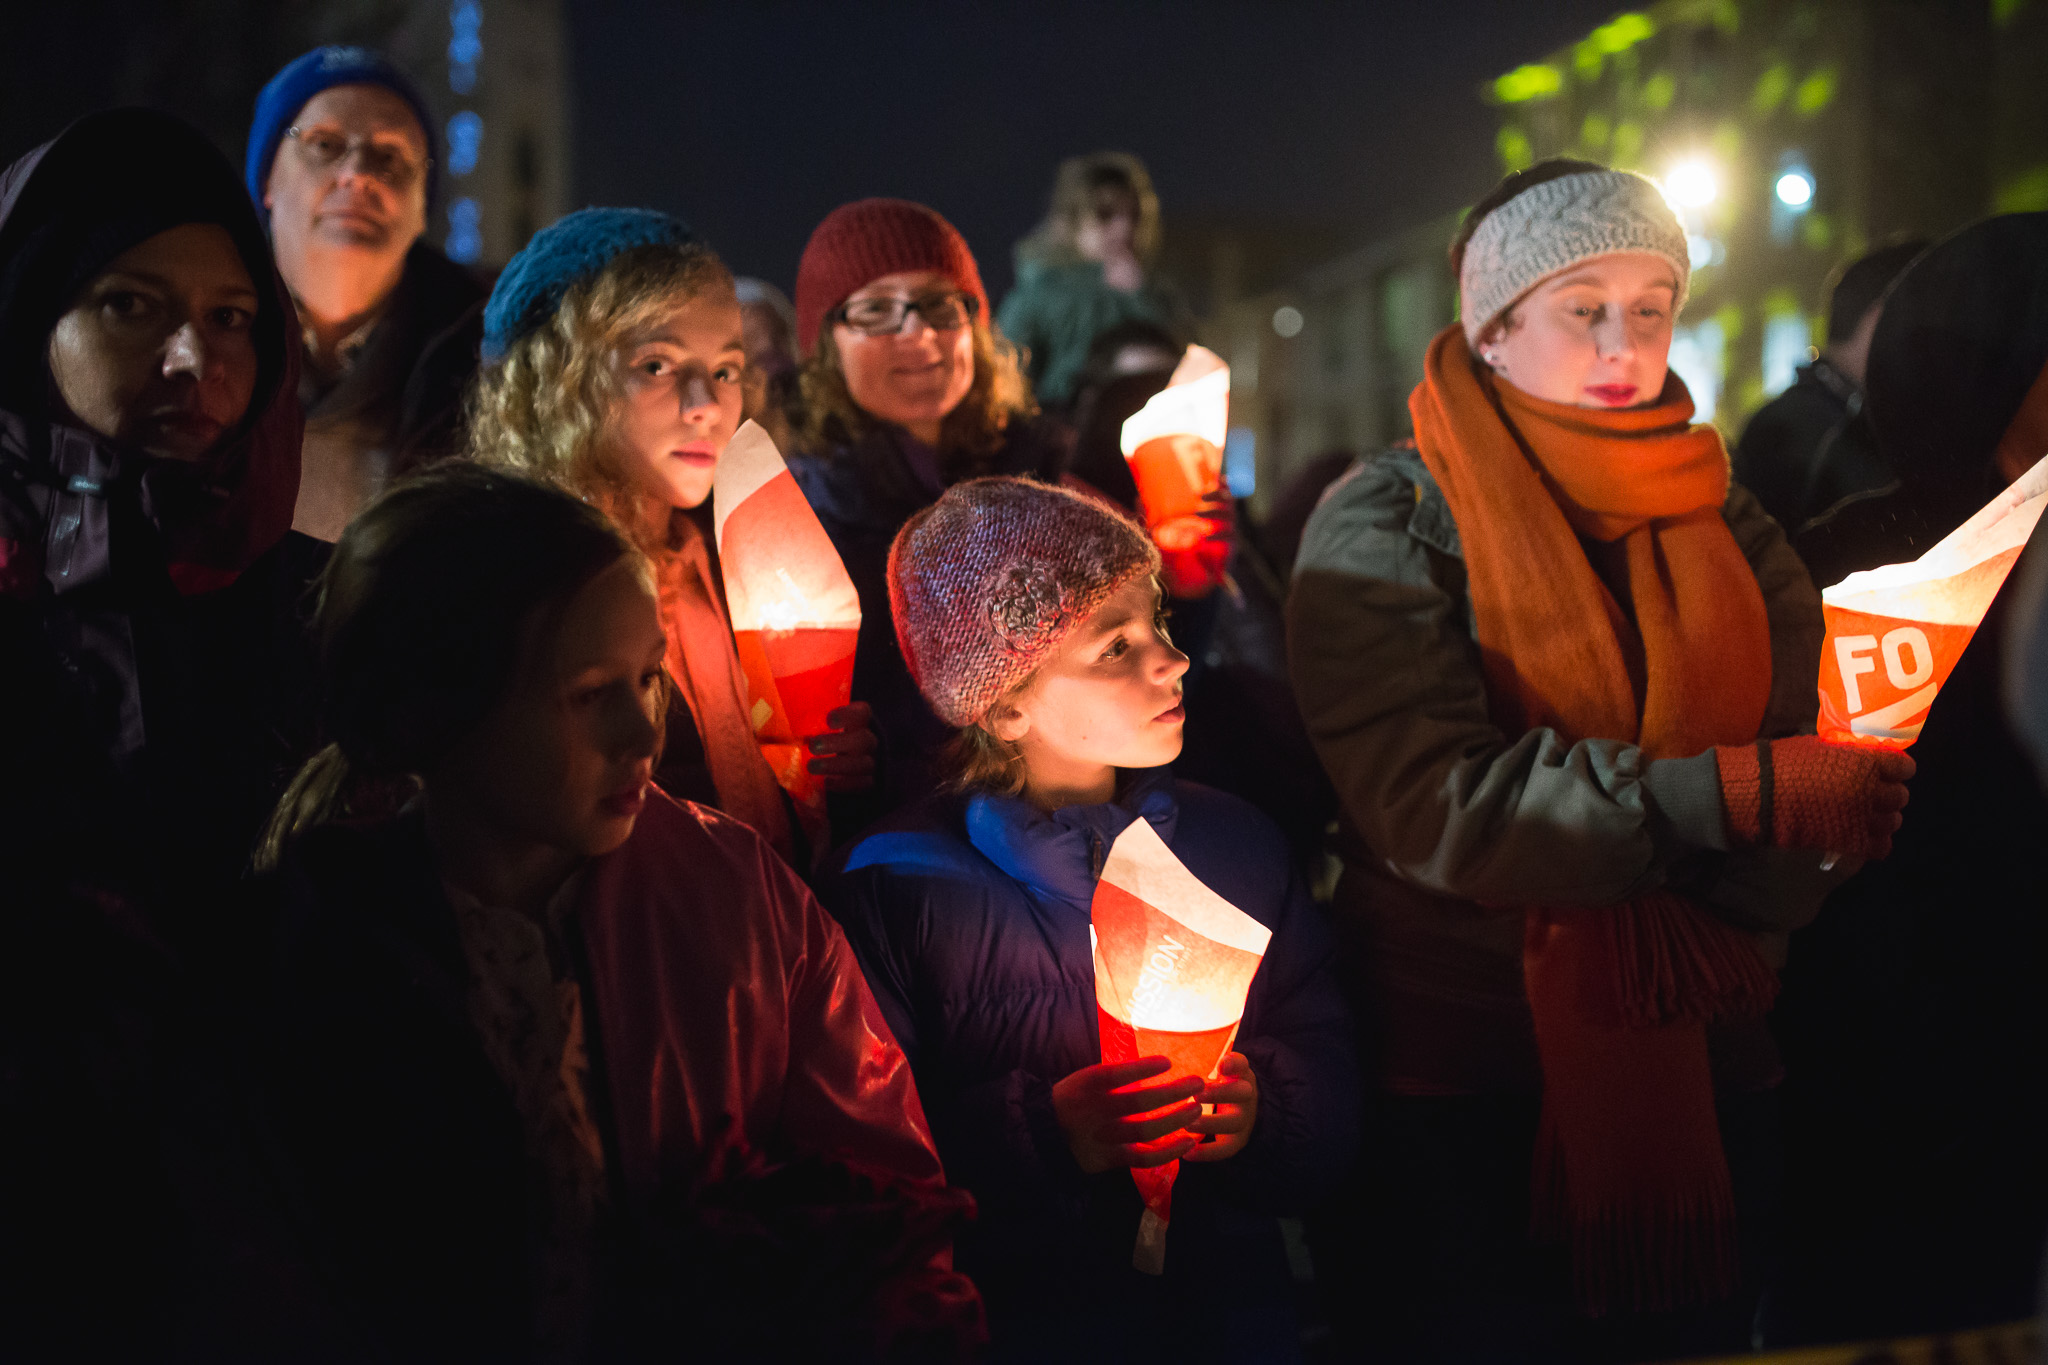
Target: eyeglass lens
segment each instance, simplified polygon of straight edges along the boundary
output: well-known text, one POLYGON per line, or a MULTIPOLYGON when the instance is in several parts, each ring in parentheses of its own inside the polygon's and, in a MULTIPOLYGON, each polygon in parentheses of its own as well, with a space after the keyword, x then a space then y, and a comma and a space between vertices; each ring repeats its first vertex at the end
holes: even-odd
POLYGON ((398 189, 406 188, 419 178, 424 168, 398 148, 319 129, 307 131, 294 129, 289 131, 308 162, 317 169, 327 170, 338 166, 353 152, 357 153, 364 173, 398 189))
POLYGON ((972 297, 955 293, 912 300, 892 297, 871 298, 850 302, 841 310, 846 323, 858 331, 880 335, 894 334, 903 328, 911 311, 917 312, 927 325, 935 331, 955 330, 968 324, 976 310, 972 297))

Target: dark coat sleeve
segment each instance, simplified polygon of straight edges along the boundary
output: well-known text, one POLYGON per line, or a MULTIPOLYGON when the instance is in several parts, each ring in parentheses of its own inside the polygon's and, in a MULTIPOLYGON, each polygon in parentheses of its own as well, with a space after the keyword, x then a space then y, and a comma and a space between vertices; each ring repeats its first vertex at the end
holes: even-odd
MULTIPOLYGON (((951 904, 992 894, 985 886, 947 880, 942 890, 920 879, 904 879, 871 867, 830 878, 822 892, 843 927, 885 1018, 909 1058, 948 1177, 972 1191, 986 1209, 1023 1209, 1081 1219, 1091 1178, 1076 1164, 1054 1113, 1050 1087, 1057 1078, 1020 1067, 962 1084, 950 1077, 940 1051, 946 1031, 935 981, 948 973, 928 966, 934 901, 951 904)), ((1096 1061, 1091 1038, 1077 1040, 1076 1069, 1096 1061)))
MULTIPOLYGON (((1361 1090, 1354 1048, 1354 1025, 1332 974, 1334 942, 1321 914, 1298 875, 1291 871, 1270 944, 1254 982, 1235 1049, 1245 1055, 1258 1082, 1259 1108, 1251 1140, 1236 1158, 1216 1164, 1183 1162, 1181 1177, 1197 1187, 1213 1175, 1236 1202, 1260 1212, 1283 1216, 1301 1213, 1345 1176, 1357 1152, 1361 1120, 1361 1090)), ((1277 836, 1267 864, 1276 866, 1287 856, 1277 836)))

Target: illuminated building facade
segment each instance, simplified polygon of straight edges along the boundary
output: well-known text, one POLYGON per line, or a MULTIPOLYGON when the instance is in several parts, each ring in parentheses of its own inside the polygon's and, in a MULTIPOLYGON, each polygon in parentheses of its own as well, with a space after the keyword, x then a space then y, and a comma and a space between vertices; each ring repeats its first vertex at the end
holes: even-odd
POLYGON ((2048 4, 2029 0, 1900 3, 1895 0, 1668 0, 1643 11, 1620 14, 1569 48, 1499 76, 1488 93, 1503 113, 1495 148, 1504 173, 1548 156, 1578 156, 1642 172, 1658 180, 1688 226, 1695 269, 1693 293, 1673 349, 1673 366, 1687 379, 1701 411, 1733 436, 1758 405, 1784 388, 1824 337, 1827 283, 1835 266, 1893 238, 1941 235, 1991 212, 2048 208, 2048 108, 2038 78, 2048 67, 2048 4))
MULTIPOLYGON (((1672 358, 1706 416, 1732 439, 1756 407, 1786 386, 1824 337, 1827 285, 1835 266, 1894 237, 1939 236, 1988 213, 2048 209, 2048 104, 2040 85, 2048 66, 2048 0, 1669 0, 1613 19, 1571 46, 1499 76, 1483 92, 1502 115, 1494 149, 1501 174, 1549 156, 1575 156, 1642 172, 1659 181, 1688 225, 1696 271, 1672 358)), ((1213 315, 1206 333, 1249 383, 1234 383, 1232 420, 1255 443, 1261 500, 1301 464, 1330 449, 1372 450, 1410 433, 1405 397, 1420 377, 1423 345, 1455 316, 1455 288, 1445 255, 1457 213, 1358 249, 1213 315)))

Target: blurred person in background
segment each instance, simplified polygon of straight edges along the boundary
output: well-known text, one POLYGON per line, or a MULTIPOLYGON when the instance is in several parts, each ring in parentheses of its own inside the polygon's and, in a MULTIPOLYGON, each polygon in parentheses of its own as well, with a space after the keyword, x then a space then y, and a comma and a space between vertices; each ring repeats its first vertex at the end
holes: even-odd
POLYGON ((1300 709, 1340 799, 1342 874, 1333 907, 1375 1074, 1361 1190, 1346 1222, 1318 1230, 1319 1271, 1340 1326, 1402 1360, 1638 1360, 1745 1348, 1774 1245, 1778 1059, 1765 1024, 1786 931, 1808 920, 1848 870, 1823 871, 1827 852, 1881 857, 1898 826, 1912 760, 1813 737, 1822 618, 1817 593, 1777 526, 1729 475, 1725 449, 1667 360, 1691 276, 1685 232, 1658 189, 1640 176, 1560 158, 1511 175, 1469 212, 1451 247, 1463 319, 1435 337, 1414 395, 1415 442, 1360 461, 1332 486, 1306 524, 1289 604, 1288 645, 1300 709))
POLYGON ((1801 534, 1817 519, 1824 519, 1845 501, 1887 490, 1897 481, 1877 452, 1863 409, 1867 359, 1882 309, 1884 291, 1929 244, 1917 239, 1889 245, 1843 266, 1830 293, 1827 344, 1810 364, 1799 367, 1794 384, 1752 415, 1732 455, 1735 479, 1753 493, 1798 548, 1801 534))
POLYGON ((1004 300, 997 318, 1005 336, 1025 351, 1027 372, 1039 402, 1049 410, 1064 412, 1073 403, 1096 338, 1126 322, 1145 322, 1165 330, 1182 345, 1192 338, 1192 319, 1179 292, 1153 272, 1161 237, 1159 202, 1144 164, 1134 155, 1105 151, 1066 160, 1059 168, 1047 217, 1016 249, 1017 283, 1004 300))
POLYGON ((748 378, 748 416, 762 425, 781 452, 793 449, 793 430, 789 416, 795 407, 799 364, 793 305, 784 293, 768 281, 743 276, 734 282, 743 322, 748 378))
POLYGON ((2033 349, 2041 322, 2034 318, 2033 265, 2026 253, 2038 249, 2048 214, 2014 214, 1988 219, 1961 230, 1920 255, 1886 294, 1865 364, 1864 414, 1890 479, 1876 494, 1849 499, 1801 531, 1794 544, 1823 589, 1854 572, 1918 558, 2032 465, 2023 440, 2004 441, 2039 368, 2033 349))
POLYGON ((306 413, 303 475, 294 527, 331 543, 350 517, 394 475, 458 450, 461 393, 476 363, 484 287, 423 237, 441 167, 434 121, 417 86, 385 56, 362 47, 326 46, 311 51, 283 68, 259 94, 246 150, 245 181, 270 234, 279 267, 296 304, 303 345, 299 398, 306 413))
MULTIPOLYGON (((1771 1339, 1792 1343, 1946 1330, 2029 1317, 2048 1214, 2048 998, 2039 985, 2048 975, 2048 875, 2039 853, 2048 807, 2029 760, 2023 730, 2002 705, 2000 667, 2026 581, 2040 572, 2044 539, 2038 530, 1936 697, 1911 753, 1918 764, 1910 815, 1888 860, 1865 868, 1830 897, 1826 914, 1794 936, 1775 1025, 1790 1067, 1784 1096, 1791 1265, 1771 1339)), ((1866 414, 1898 489, 1848 505, 1820 529, 1833 562, 1822 581, 1920 556, 2048 453, 2048 212, 1994 217, 1958 231, 1919 257, 1891 287, 1868 356, 1866 414)))
POLYGON ((963 237, 941 216, 926 206, 894 199, 866 199, 838 207, 813 231, 800 262, 796 292, 797 340, 805 357, 800 381, 801 417, 791 469, 838 551, 859 594, 862 615, 852 692, 871 705, 881 745, 875 792, 834 797, 833 826, 846 836, 933 789, 933 764, 949 733, 922 698, 900 652, 887 582, 888 548, 905 520, 963 479, 998 473, 1058 482, 1069 454, 1063 431, 1038 416, 1015 349, 991 325, 979 269, 963 237))
POLYGON ((1154 322, 1138 319, 1113 324, 1091 340, 1085 365, 1076 376, 1068 418, 1074 430, 1074 448, 1068 471, 1135 514, 1139 509, 1138 489, 1121 445, 1122 425, 1166 386, 1183 353, 1183 345, 1172 331, 1154 322))

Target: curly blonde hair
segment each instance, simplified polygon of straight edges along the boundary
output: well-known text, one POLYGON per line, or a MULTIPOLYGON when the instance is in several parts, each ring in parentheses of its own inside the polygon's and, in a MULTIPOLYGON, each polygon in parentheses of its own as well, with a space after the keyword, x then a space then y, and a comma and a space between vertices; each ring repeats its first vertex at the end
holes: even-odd
POLYGON ((632 248, 614 257, 593 277, 569 287, 550 319, 513 342, 501 359, 479 371, 466 401, 470 457, 480 463, 518 471, 564 488, 605 512, 640 548, 661 563, 671 546, 672 508, 644 487, 603 437, 609 413, 620 396, 613 357, 617 350, 679 303, 713 291, 735 298, 733 276, 717 255, 704 246, 655 244, 632 248))
MULTIPOLYGON (((1035 415, 1037 409, 1018 349, 994 330, 986 318, 978 316, 971 323, 975 375, 968 393, 941 423, 940 452, 949 478, 969 477, 986 470, 988 458, 999 450, 1011 424, 1035 415)), ((803 448, 815 452, 855 442, 881 424, 858 405, 848 389, 831 327, 823 328, 799 375, 800 437, 803 448)))

